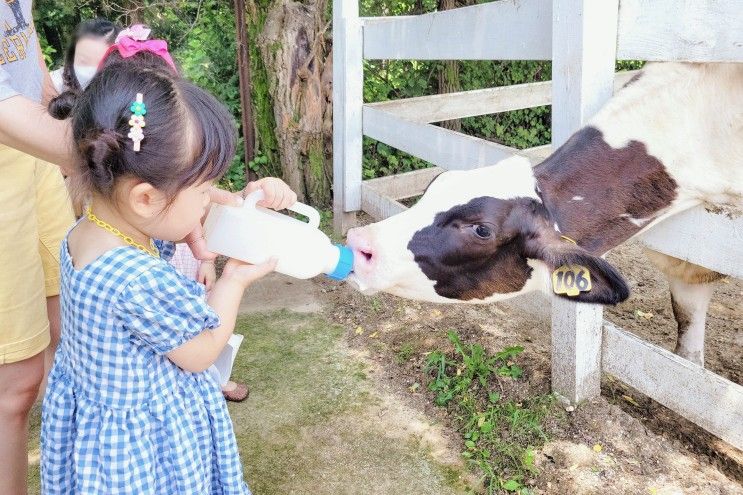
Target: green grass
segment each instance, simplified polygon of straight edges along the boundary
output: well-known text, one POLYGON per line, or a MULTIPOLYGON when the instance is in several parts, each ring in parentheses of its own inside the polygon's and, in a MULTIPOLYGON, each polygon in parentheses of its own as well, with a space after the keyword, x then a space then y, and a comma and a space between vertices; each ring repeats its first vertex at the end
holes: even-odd
POLYGON ((379 297, 373 296, 372 296, 370 300, 370 304, 371 308, 375 313, 380 313, 383 309, 383 307, 382 302, 379 297))
POLYGON ((514 361, 522 351, 523 347, 509 347, 491 356, 480 343, 464 344, 455 332, 450 331, 447 336, 454 347, 454 353, 432 352, 427 359, 427 372, 432 376, 428 388, 435 393, 435 404, 450 409, 461 432, 465 447, 462 455, 481 471, 487 493, 517 493, 521 495, 530 494, 529 478, 538 472, 534 464, 535 450, 547 441, 542 425, 554 402, 552 395, 542 395, 516 400, 503 397, 498 386, 498 380, 518 380, 524 372, 514 361))
POLYGON ((402 364, 408 361, 412 357, 416 350, 414 345, 410 342, 406 342, 397 350, 396 357, 398 364, 402 364))

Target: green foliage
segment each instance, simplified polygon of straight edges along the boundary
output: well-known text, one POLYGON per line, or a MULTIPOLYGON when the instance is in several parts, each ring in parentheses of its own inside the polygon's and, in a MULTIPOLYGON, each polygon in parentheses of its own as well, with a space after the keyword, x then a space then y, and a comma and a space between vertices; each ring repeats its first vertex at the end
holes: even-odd
MULTIPOLYGON (((364 102, 384 101, 438 93, 438 78, 444 63, 436 61, 364 61, 364 102)), ((551 106, 533 108, 461 119, 461 132, 520 149, 549 144, 551 140, 551 106)), ((458 79, 462 91, 551 80, 551 63, 540 61, 463 61, 458 63, 459 69, 458 79)), ((367 179, 428 167, 429 163, 371 139, 363 138, 363 177, 367 179)), ((361 16, 408 15, 436 11, 437 1, 393 0, 361 0, 360 9, 361 16)), ((629 70, 641 68, 643 62, 631 61, 619 61, 616 70, 629 70)))
POLYGON ((68 41, 78 23, 82 20, 109 15, 103 13, 103 2, 94 0, 89 1, 73 0, 36 0, 33 7, 34 20, 40 43, 47 64, 55 66, 61 64, 68 41))
MULTIPOLYGON (((180 41, 173 54, 179 62, 184 76, 199 86, 207 90, 225 104, 240 124, 241 112, 238 74, 235 54, 236 50, 235 25, 234 16, 229 3, 212 0, 206 0, 201 7, 200 20, 186 33, 173 33, 168 39, 180 41)), ((231 167, 223 179, 221 185, 234 190, 245 186, 244 141, 241 136, 238 142, 236 153, 231 167)), ((152 23, 154 32, 168 32, 167 26, 171 28, 179 24, 179 12, 169 11, 159 18, 157 23, 152 23), (157 26, 163 26, 158 31, 157 26)))
POLYGON ((615 67, 615 71, 621 71, 638 70, 642 68, 645 63, 644 61, 628 60, 621 60, 616 62, 615 67))
POLYGON ((359 9, 360 16, 380 16, 411 15, 435 11, 437 7, 437 0, 360 0, 359 9))
POLYGON ((523 495, 531 493, 528 487, 529 477, 537 473, 534 462, 536 449, 547 440, 542 426, 554 400, 551 395, 540 395, 518 400, 505 398, 497 379, 519 380, 524 371, 513 362, 524 349, 513 345, 491 356, 480 343, 464 344, 455 332, 449 331, 448 337, 454 348, 454 354, 438 350, 428 354, 426 369, 431 378, 428 388, 435 393, 435 404, 447 407, 453 414, 462 434, 465 450, 462 455, 481 470, 484 476, 487 493, 516 493, 523 495))
POLYGON ((393 148, 386 144, 364 136, 363 143, 364 154, 363 157, 363 178, 368 179, 401 173, 428 167, 428 163, 418 158, 401 151, 393 148))
MULTIPOLYGON (((547 144, 551 141, 551 115, 549 105, 527 109, 462 119, 462 132, 471 135, 521 149, 547 144)), ((474 62, 462 62, 460 78, 463 90, 469 90, 550 80, 551 76, 551 63, 534 61, 476 61, 474 62)))
MULTIPOLYGON (((437 61, 364 61, 364 102, 384 101, 433 94, 438 92, 438 75, 443 64, 437 61)), ((541 106, 533 108, 461 119, 462 133, 521 149, 544 145, 551 143, 551 106, 541 106)), ((551 62, 539 61, 461 61, 459 65, 459 81, 462 91, 551 80, 551 62)), ((365 137, 363 143, 363 178, 367 179, 410 171, 427 167, 429 163, 387 145, 365 137)), ((394 2, 383 0, 365 0, 361 5, 362 15, 404 15, 412 13, 414 4, 411 0, 394 2)), ((617 61, 617 70, 634 70, 642 67, 643 61, 617 61)), ((424 11, 435 10, 436 2, 424 2, 424 11)))
POLYGON ((57 51, 54 47, 50 45, 44 39, 44 43, 40 43, 41 47, 41 51, 44 59, 44 63, 48 66, 52 66, 57 51))
POLYGON ((254 171, 258 172, 267 165, 269 161, 268 157, 263 154, 260 150, 256 150, 254 159, 249 162, 249 168, 254 171))

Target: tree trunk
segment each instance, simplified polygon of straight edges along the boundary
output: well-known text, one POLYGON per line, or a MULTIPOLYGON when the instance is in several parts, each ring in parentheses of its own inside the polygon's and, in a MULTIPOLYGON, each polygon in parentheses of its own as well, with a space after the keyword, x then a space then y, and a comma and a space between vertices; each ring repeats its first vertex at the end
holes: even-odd
POLYGON ((248 165, 255 157, 255 134, 251 98, 252 89, 249 52, 248 48, 249 43, 245 18, 245 0, 234 0, 234 6, 236 26, 237 46, 237 63, 239 75, 239 82, 241 113, 242 118, 241 125, 245 152, 244 161, 246 181, 250 182, 257 178, 257 174, 248 165))
MULTIPOLYGON (((442 94, 460 91, 461 87, 459 77, 459 62, 455 60, 443 61, 438 73, 438 93, 442 94)), ((461 120, 457 119, 441 122, 442 127, 456 131, 461 131, 461 120)), ((438 0, 438 10, 441 11, 456 8, 456 0, 438 0)))
POLYGON ((301 201, 323 206, 329 205, 331 200, 332 166, 327 147, 332 140, 332 125, 330 79, 332 72, 325 32, 328 27, 324 20, 328 0, 310 0, 305 4, 289 0, 275 0, 269 9, 263 29, 259 37, 260 52, 268 75, 269 91, 272 98, 278 145, 284 179, 298 195, 301 201))

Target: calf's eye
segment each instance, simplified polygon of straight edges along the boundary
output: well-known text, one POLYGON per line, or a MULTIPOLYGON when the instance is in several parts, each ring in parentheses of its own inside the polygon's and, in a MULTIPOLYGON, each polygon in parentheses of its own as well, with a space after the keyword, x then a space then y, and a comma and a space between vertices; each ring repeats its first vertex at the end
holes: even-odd
POLYGON ((483 225, 474 225, 474 231, 476 236, 481 239, 490 239, 492 235, 492 231, 489 226, 483 225))

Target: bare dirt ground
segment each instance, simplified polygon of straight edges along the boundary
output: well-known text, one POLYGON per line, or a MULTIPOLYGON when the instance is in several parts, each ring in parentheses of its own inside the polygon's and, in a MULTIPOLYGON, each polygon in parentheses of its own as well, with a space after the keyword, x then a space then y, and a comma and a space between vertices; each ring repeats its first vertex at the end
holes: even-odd
MULTIPOLYGON (((743 454, 670 411, 608 376, 603 385, 602 397, 554 419, 548 426, 551 441, 545 446, 538 461, 542 473, 534 480, 538 493, 553 494, 743 494, 743 454), (594 445, 601 445, 600 453, 593 450, 594 445)), ((329 319, 344 326, 350 345, 368 354, 379 366, 381 379, 412 407, 449 426, 450 442, 461 447, 461 441, 445 411, 433 405, 432 394, 425 389, 424 356, 432 350, 451 348, 445 336, 448 330, 456 330, 464 340, 477 341, 493 352, 512 345, 522 345, 526 349, 519 359, 526 372, 519 394, 530 395, 548 392, 550 379, 550 333, 547 307, 532 304, 474 306, 421 304, 384 295, 368 297, 356 293, 345 286, 324 281, 321 286, 330 301, 325 310, 329 319), (407 361, 399 358, 402 349, 412 350, 407 361)), ((674 346, 676 335, 666 282, 644 257, 638 245, 630 243, 610 255, 609 260, 616 264, 631 284, 634 296, 621 306, 605 311, 609 320, 653 343, 669 349, 674 346)), ((706 356, 708 368, 737 383, 743 383, 743 283, 734 280, 719 284, 712 303, 708 322, 706 356)))

